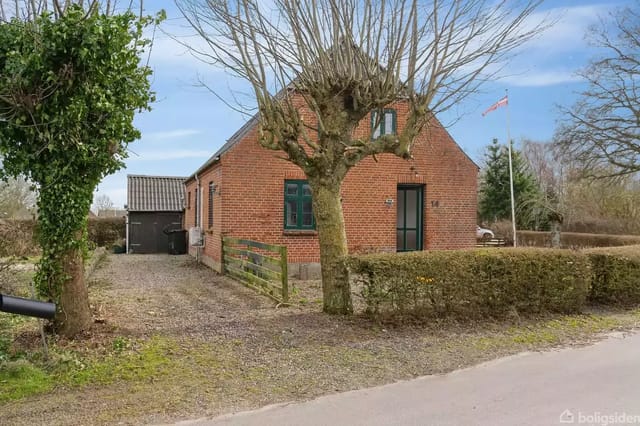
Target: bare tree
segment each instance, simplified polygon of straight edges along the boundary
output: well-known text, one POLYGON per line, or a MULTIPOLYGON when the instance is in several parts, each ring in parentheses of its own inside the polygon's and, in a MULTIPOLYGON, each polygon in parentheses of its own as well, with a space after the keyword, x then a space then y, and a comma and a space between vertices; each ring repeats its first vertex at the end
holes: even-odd
POLYGON ((13 18, 29 21, 33 20, 38 16, 45 12, 51 12, 56 17, 63 15, 69 8, 76 5, 81 7, 89 14, 97 11, 109 15, 123 10, 137 11, 141 17, 143 13, 143 0, 127 0, 123 1, 113 0, 0 0, 0 22, 5 22, 13 18))
POLYGON ((548 142, 541 142, 525 139, 522 143, 521 151, 530 171, 534 176, 539 189, 527 202, 527 211, 531 216, 532 221, 550 228, 552 235, 551 242, 553 247, 560 247, 560 232, 566 216, 571 210, 567 202, 567 177, 571 162, 561 156, 553 144, 548 142))
POLYGON ((347 267, 343 259, 348 252, 340 195, 341 185, 348 171, 364 157, 387 153, 410 159, 413 139, 434 121, 434 115, 444 111, 478 89, 484 81, 494 78, 510 53, 541 31, 546 24, 530 20, 539 0, 519 2, 472 0, 434 0, 425 2, 414 0, 274 0, 267 4, 258 0, 176 0, 179 9, 206 44, 206 49, 191 47, 195 55, 250 83, 255 95, 259 117, 259 140, 263 147, 284 152, 284 158, 300 167, 305 173, 312 191, 313 207, 319 237, 325 313, 350 313, 352 308, 347 267), (357 124, 374 111, 379 122, 384 117, 383 108, 395 102, 405 102, 408 109, 407 121, 399 125, 396 134, 353 135, 357 124), (309 112, 313 120, 302 117, 309 112))
POLYGON ((100 211, 107 210, 112 210, 114 207, 114 203, 107 195, 103 194, 98 196, 94 199, 93 207, 97 215, 100 211))
POLYGON ((562 149, 581 162, 586 175, 596 177, 623 175, 640 171, 640 3, 635 2, 635 9, 626 8, 613 13, 589 30, 589 36, 594 46, 603 49, 605 53, 599 58, 594 59, 580 74, 589 83, 589 88, 582 93, 579 101, 571 108, 563 108, 566 120, 559 128, 555 138, 562 149))
POLYGON ((36 208, 36 194, 29 183, 21 178, 16 179, 10 179, 5 182, 0 181, 0 218, 16 218, 20 219, 27 218, 31 218, 35 212, 36 208))
MULTIPOLYGON (((600 233, 631 233, 638 232, 639 216, 640 212, 637 207, 640 201, 640 181, 636 176, 630 175, 596 179, 585 177, 579 162, 562 154, 552 142, 538 142, 524 139, 522 146, 522 152, 540 187, 540 191, 537 198, 530 200, 534 214, 548 218, 551 229, 557 226, 558 233, 560 223, 553 223, 554 218, 560 220, 563 228, 579 232, 600 233)), ((608 164, 605 169, 593 171, 600 176, 612 175, 613 167, 608 164)))

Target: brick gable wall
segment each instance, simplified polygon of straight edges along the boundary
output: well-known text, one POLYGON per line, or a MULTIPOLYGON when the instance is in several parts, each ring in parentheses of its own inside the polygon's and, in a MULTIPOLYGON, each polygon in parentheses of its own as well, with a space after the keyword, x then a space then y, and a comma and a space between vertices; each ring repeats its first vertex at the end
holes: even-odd
MULTIPOLYGON (((471 247, 475 244, 475 234, 477 199, 477 166, 471 161, 439 123, 435 122, 418 136, 412 149, 413 159, 405 160, 389 154, 366 158, 349 172, 343 184, 342 195, 347 237, 350 252, 396 251, 396 193, 398 184, 413 184, 424 185, 424 249, 449 249, 471 247), (394 200, 392 205, 387 204, 386 200, 394 200)), ((219 192, 214 195, 214 227, 207 232, 203 260, 219 270, 221 234, 288 246, 289 263, 319 262, 319 247, 315 232, 284 231, 284 180, 289 179, 306 179, 301 169, 282 159, 283 153, 262 148, 257 142, 257 128, 254 128, 230 150, 223 154, 221 160, 199 175, 201 185, 205 189, 203 199, 203 219, 206 230, 208 198, 208 184, 211 180, 218 184, 219 192)), ((397 112, 398 132, 406 122, 407 104, 400 102, 392 106, 397 112)), ((370 118, 366 117, 356 130, 356 137, 367 137, 370 129, 370 118)), ((185 227, 193 226, 195 202, 193 198, 185 215, 185 227)), ((187 183, 187 191, 194 195, 196 181, 192 180, 187 183)), ((304 116, 305 122, 314 123, 314 116, 308 111, 304 116)))

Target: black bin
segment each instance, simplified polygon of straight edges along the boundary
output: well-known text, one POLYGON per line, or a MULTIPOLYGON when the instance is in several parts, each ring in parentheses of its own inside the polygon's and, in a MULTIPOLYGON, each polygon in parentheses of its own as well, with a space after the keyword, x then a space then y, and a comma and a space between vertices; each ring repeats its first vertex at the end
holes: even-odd
POLYGON ((180 229, 165 231, 168 236, 168 254, 175 255, 181 255, 187 253, 187 231, 180 229))

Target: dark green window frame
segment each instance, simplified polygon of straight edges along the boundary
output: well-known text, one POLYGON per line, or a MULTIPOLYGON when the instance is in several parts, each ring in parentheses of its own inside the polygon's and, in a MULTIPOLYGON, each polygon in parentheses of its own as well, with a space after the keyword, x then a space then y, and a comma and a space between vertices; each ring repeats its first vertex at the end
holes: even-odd
POLYGON ((375 127, 377 119, 378 110, 371 111, 371 135, 372 141, 381 135, 396 134, 397 130, 397 113, 395 109, 384 109, 384 116, 378 124, 378 128, 375 127), (392 115, 392 124, 391 129, 388 129, 386 125, 386 119, 387 115, 392 115), (380 134, 376 136, 375 134, 378 129, 380 130, 380 134))
POLYGON ((397 252, 414 251, 418 251, 423 249, 424 229, 423 221, 424 211, 424 185, 416 185, 409 184, 405 185, 398 185, 397 190, 397 209, 402 211, 403 216, 401 218, 398 210, 397 223, 397 252), (407 223, 409 210, 407 200, 408 192, 416 192, 415 205, 413 211, 415 215, 415 222, 412 226, 407 223), (416 232, 416 242, 415 247, 407 248, 407 232, 416 232))
POLYGON ((312 198, 307 180, 285 180, 284 189, 284 229, 289 230, 315 230, 315 219, 311 205, 312 198), (306 212, 304 209, 305 205, 309 207, 306 212), (310 214, 310 221, 308 220, 310 214))

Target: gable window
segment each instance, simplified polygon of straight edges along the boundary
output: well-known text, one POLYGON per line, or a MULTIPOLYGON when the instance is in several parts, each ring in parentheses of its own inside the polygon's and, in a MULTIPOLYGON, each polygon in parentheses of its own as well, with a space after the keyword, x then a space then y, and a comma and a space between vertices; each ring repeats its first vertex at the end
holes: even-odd
POLYGON ((187 197, 187 209, 191 210, 191 192, 188 192, 187 197))
POLYGON ((371 123, 372 139, 376 139, 382 135, 396 134, 396 111, 393 109, 384 109, 384 115, 380 120, 378 116, 380 111, 376 110, 372 111, 371 116, 371 123))
POLYGON ((285 200, 285 206, 284 210, 285 216, 285 221, 284 225, 285 229, 302 230, 308 230, 315 229, 315 221, 313 215, 311 190, 309 185, 306 180, 285 180, 284 196, 285 200))
POLYGON ((213 212, 214 202, 215 186, 213 182, 210 182, 209 185, 208 207, 208 226, 209 228, 213 227, 214 219, 213 212))

